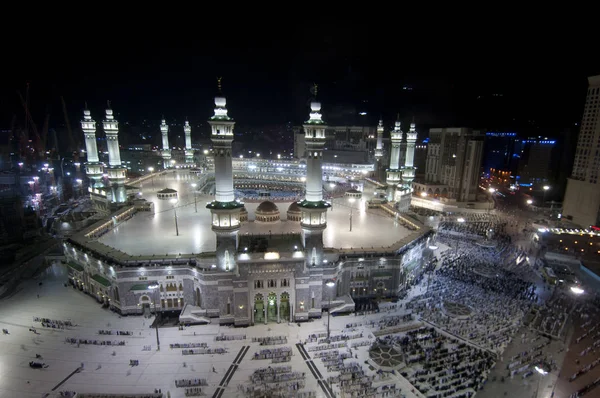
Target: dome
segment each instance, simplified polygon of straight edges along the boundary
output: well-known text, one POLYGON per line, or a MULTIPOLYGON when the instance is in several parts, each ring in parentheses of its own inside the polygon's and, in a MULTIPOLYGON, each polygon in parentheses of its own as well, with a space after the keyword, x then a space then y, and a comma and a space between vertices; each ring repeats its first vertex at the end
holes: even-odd
POLYGON ((301 221, 301 214, 302 216, 301 210, 297 202, 292 202, 288 208, 287 213, 287 220, 290 221, 301 221))
POLYGON ((275 222, 280 221, 280 213, 278 208, 273 202, 269 201, 263 201, 257 208, 255 212, 255 222, 275 222))
POLYGON ((226 98, 222 97, 215 97, 214 102, 217 107, 225 107, 226 105, 226 98))
POLYGON ((279 213, 279 209, 278 208, 273 202, 269 201, 265 201, 261 203, 260 204, 256 209, 256 213, 264 213, 262 214, 269 213, 279 213))
POLYGON ((320 111, 321 109, 321 103, 319 102, 314 101, 310 103, 311 111, 316 112, 320 111))
POLYGON ((297 203, 298 202, 292 202, 288 208, 287 212, 290 213, 290 212, 295 213, 299 213, 302 211, 297 203))

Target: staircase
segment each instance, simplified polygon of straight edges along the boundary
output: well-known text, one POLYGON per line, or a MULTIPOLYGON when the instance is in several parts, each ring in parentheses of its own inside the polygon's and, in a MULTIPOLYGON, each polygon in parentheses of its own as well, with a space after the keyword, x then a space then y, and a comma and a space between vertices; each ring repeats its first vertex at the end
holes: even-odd
POLYGON ((179 316, 179 322, 183 324, 197 325, 200 324, 210 324, 211 322, 210 318, 207 317, 207 310, 186 303, 179 316))

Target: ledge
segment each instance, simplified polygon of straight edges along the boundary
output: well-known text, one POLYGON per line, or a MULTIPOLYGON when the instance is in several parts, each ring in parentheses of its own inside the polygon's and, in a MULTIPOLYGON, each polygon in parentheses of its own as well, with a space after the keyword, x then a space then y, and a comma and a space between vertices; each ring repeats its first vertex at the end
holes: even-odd
POLYGON ((77 271, 82 272, 84 270, 83 266, 80 265, 76 263, 72 262, 68 262, 67 265, 77 271))
POLYGON ((297 203, 299 207, 307 209, 326 209, 331 207, 331 204, 323 200, 315 202, 304 200, 302 201, 297 203))
POLYGON ((92 276, 92 279, 106 287, 112 286, 109 280, 98 274, 94 274, 96 275, 92 276))
POLYGON ((228 202, 224 202, 212 201, 206 205, 207 210, 208 209, 235 209, 244 207, 244 203, 236 201, 228 202))

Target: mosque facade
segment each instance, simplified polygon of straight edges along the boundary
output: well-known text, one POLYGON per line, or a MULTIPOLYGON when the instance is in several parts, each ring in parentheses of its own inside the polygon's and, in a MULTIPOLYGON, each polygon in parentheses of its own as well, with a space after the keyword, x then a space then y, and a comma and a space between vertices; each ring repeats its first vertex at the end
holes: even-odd
MULTIPOLYGON (((254 222, 248 222, 248 213, 243 203, 235 198, 232 148, 234 121, 228 114, 226 98, 219 94, 215 99, 214 115, 209 119, 214 156, 215 198, 206 207, 211 214, 211 227, 216 239, 216 251, 208 253, 169 255, 133 256, 99 243, 98 237, 128 218, 148 208, 136 202, 128 201, 104 219, 72 236, 63 243, 71 284, 94 297, 102 304, 123 315, 157 312, 178 314, 181 322, 193 324, 208 322, 244 326, 260 323, 301 321, 321 317, 323 309, 341 313, 354 312, 357 302, 401 295, 420 277, 424 263, 431 254, 427 248, 432 238, 432 231, 426 227, 407 220, 411 225, 411 234, 388 247, 365 249, 332 249, 323 247, 323 232, 327 227, 327 211, 331 205, 323 197, 323 172, 322 155, 325 137, 320 102, 311 102, 309 119, 304 125, 307 153, 304 198, 282 209, 270 201, 265 201, 256 208, 254 222), (283 210, 287 216, 285 224, 281 220, 283 210)), ((404 168, 392 162, 387 176, 395 200, 402 196, 396 192, 406 189, 411 167, 407 158, 404 168)), ((126 188, 115 161, 111 158, 108 185, 117 196, 126 188)), ((91 139, 88 146, 89 178, 96 179, 99 173, 91 139)), ((84 114, 86 141, 93 131, 91 117, 88 110, 84 114)), ((388 206, 385 210, 395 217, 403 217, 396 207, 388 206)), ((118 131, 111 110, 107 110, 107 118, 115 127, 106 132, 118 131)))

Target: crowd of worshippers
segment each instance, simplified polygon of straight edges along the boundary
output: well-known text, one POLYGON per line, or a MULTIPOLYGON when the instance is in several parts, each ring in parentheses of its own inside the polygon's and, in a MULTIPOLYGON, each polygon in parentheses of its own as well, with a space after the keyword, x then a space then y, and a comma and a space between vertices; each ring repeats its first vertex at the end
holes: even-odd
POLYGON ((530 327, 540 332, 557 338, 561 335, 565 328, 568 317, 575 304, 572 297, 570 297, 562 291, 555 290, 551 298, 544 303, 533 310, 533 318, 529 324, 530 327))
POLYGON ((202 396, 206 395, 202 393, 202 388, 200 387, 192 387, 190 388, 186 388, 185 391, 185 396, 187 397, 198 396, 202 396))
POLYGON ((215 337, 215 341, 229 341, 240 340, 244 340, 246 339, 246 335, 227 335, 221 334, 223 335, 217 336, 215 337))
POLYGON ((201 343, 174 343, 170 344, 170 348, 173 349, 178 349, 185 348, 183 349, 194 348, 207 348, 208 344, 203 342, 201 343))
POLYGON ((257 343, 258 343, 262 346, 269 345, 276 345, 287 344, 287 337, 285 336, 273 336, 269 337, 264 337, 252 338, 252 342, 257 343))
POLYGON ((208 386, 207 380, 203 378, 198 378, 194 379, 183 379, 175 380, 175 386, 178 388, 191 387, 195 387, 208 386))
POLYGON ((267 349, 262 349, 254 354, 252 360, 260 360, 271 359, 272 363, 277 363, 290 361, 293 354, 291 347, 287 346, 286 347, 282 347, 267 349))
POLYGON ((133 334, 133 332, 129 331, 122 331, 104 330, 100 330, 99 329, 98 334, 103 335, 119 335, 132 336, 133 334))
MULTIPOLYGON (((524 378, 529 376, 524 376, 534 368, 535 364, 542 362, 547 362, 547 358, 544 357, 544 348, 551 343, 551 339, 543 336, 537 336, 527 340, 532 347, 511 357, 507 366, 508 377, 513 377, 516 375, 523 373, 524 378)), ((521 338, 524 343, 526 338, 523 334, 521 338)))
POLYGON ((225 354, 229 351, 225 348, 198 348, 194 349, 186 349, 182 350, 182 355, 204 355, 225 354))
POLYGON ((78 398, 161 398, 165 395, 158 393, 151 393, 129 394, 115 394, 93 393, 79 393, 75 396, 78 398))
POLYGON ((306 376, 305 372, 292 371, 292 366, 271 366, 264 368, 260 368, 256 370, 249 376, 250 384, 242 384, 238 385, 238 391, 242 392, 246 397, 284 397, 311 398, 316 397, 316 393, 312 391, 302 391, 305 387, 305 382, 306 376))
POLYGON ((78 346, 82 344, 87 345, 93 345, 122 346, 126 345, 126 341, 121 341, 113 340, 115 341, 105 340, 85 339, 69 338, 65 338, 65 342, 73 345, 77 344, 78 346))
POLYGON ((64 329, 68 327, 72 327, 77 325, 72 324, 72 322, 68 320, 67 321, 50 319, 48 318, 34 317, 33 320, 35 322, 39 322, 43 325, 42 326, 47 328, 64 329))
POLYGON ((378 343, 392 345, 401 349, 407 368, 400 373, 406 378, 422 393, 431 398, 438 398, 450 396, 457 397, 470 397, 483 386, 491 369, 495 363, 494 356, 488 352, 446 337, 431 327, 425 327, 395 335, 389 335, 379 339, 378 343))

